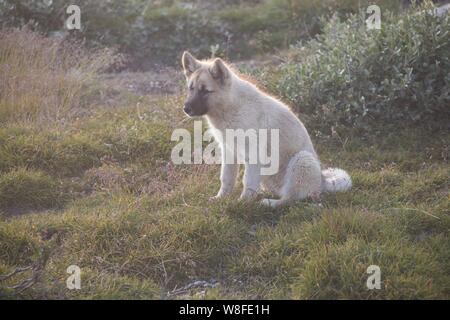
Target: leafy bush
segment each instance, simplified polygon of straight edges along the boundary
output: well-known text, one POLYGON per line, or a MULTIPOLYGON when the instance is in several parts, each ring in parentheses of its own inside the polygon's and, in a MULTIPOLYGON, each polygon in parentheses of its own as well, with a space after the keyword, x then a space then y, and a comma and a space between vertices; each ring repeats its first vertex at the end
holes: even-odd
POLYGON ((450 16, 437 17, 424 12, 425 7, 420 7, 421 12, 411 11, 400 17, 391 13, 385 13, 382 17, 382 30, 368 30, 360 16, 355 15, 345 22, 335 17, 326 24, 323 33, 303 47, 299 45, 294 50, 299 58, 285 64, 276 81, 275 88, 281 95, 293 103, 295 109, 311 116, 311 121, 319 128, 329 128, 333 125, 352 126, 360 128, 367 128, 374 123, 406 123, 423 122, 431 126, 439 124, 439 119, 448 122, 450 99, 450 16))

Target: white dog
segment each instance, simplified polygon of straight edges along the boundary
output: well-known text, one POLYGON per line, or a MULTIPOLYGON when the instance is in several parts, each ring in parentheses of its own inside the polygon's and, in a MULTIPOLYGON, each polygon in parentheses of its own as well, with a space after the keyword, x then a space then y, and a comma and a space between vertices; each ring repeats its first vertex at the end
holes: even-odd
MULTIPOLYGON (((188 86, 188 96, 183 110, 190 116, 205 116, 221 146, 222 153, 221 182, 221 187, 218 193, 214 198, 220 198, 229 195, 234 188, 240 164, 224 162, 224 150, 231 147, 223 138, 227 129, 242 130, 279 129, 279 171, 272 175, 261 175, 261 163, 252 164, 246 161, 241 199, 254 199, 261 188, 279 197, 279 199, 265 199, 261 202, 267 205, 275 206, 310 196, 317 196, 324 191, 332 192, 339 191, 345 191, 351 188, 352 183, 350 177, 344 170, 331 168, 322 171, 319 159, 315 151, 308 133, 303 124, 285 104, 260 90, 253 84, 239 76, 236 72, 221 59, 202 61, 197 60, 189 52, 184 52, 182 62, 188 86)), ((237 152, 245 152, 247 150, 237 150, 237 152)))

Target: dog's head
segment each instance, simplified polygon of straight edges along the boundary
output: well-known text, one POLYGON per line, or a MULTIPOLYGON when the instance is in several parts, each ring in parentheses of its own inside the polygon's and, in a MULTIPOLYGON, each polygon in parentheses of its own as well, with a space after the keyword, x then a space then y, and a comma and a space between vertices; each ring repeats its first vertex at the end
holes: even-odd
POLYGON ((224 62, 219 58, 209 61, 200 61, 195 58, 188 52, 184 52, 182 58, 182 63, 187 82, 188 91, 186 101, 184 105, 184 112, 191 117, 205 115, 212 111, 223 103, 230 80, 231 72, 224 62))

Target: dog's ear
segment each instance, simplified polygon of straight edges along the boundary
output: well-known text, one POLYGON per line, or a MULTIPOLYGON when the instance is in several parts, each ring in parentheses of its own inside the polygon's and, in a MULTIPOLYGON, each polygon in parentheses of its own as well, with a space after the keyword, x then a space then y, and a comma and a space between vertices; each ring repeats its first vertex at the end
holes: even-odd
POLYGON ((223 84, 229 76, 229 72, 228 68, 225 64, 222 59, 218 58, 216 58, 213 62, 210 68, 210 72, 213 78, 223 84))
POLYGON ((198 60, 194 57, 187 51, 186 50, 183 54, 182 59, 182 63, 184 71, 185 76, 188 77, 194 72, 201 66, 198 60))

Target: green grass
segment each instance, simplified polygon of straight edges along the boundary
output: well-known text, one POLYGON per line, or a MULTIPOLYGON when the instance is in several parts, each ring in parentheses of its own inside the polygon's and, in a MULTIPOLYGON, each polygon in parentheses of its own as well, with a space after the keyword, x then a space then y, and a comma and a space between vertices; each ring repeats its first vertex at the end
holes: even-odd
POLYGON ((39 171, 25 170, 27 169, 19 168, 21 169, 14 170, 0 176, 0 208, 9 209, 22 209, 45 208, 50 208, 56 206, 64 201, 63 197, 60 190, 58 181, 50 177, 39 171))
POLYGON ((323 195, 320 202, 306 201, 275 210, 252 203, 236 201, 238 190, 231 199, 211 203, 207 201, 219 188, 219 167, 202 165, 188 166, 167 165, 170 157, 170 132, 174 126, 190 126, 191 122, 181 122, 181 111, 173 107, 179 104, 179 98, 161 98, 138 116, 128 108, 96 111, 85 120, 72 123, 70 128, 37 130, 32 127, 18 124, 0 129, 0 164, 0 212, 0 275, 34 263, 43 267, 38 281, 28 289, 20 291, 9 288, 30 276, 30 270, 0 283, 0 298, 92 299, 97 298, 151 299, 191 297, 220 298, 282 298, 307 299, 450 298, 450 259, 448 178, 450 170, 447 160, 448 141, 441 135, 410 131, 388 133, 382 139, 351 136, 344 142, 339 138, 313 137, 324 164, 348 169, 354 180, 354 188, 348 193, 323 195), (68 290, 65 284, 67 267, 73 264, 81 267, 81 290, 68 290), (368 290, 366 268, 373 263, 381 268, 382 290, 368 290), (218 286, 200 294, 203 289, 195 288, 185 291, 173 291, 197 280, 219 282, 218 286), (25 204, 31 212, 16 215, 10 208, 25 204))

